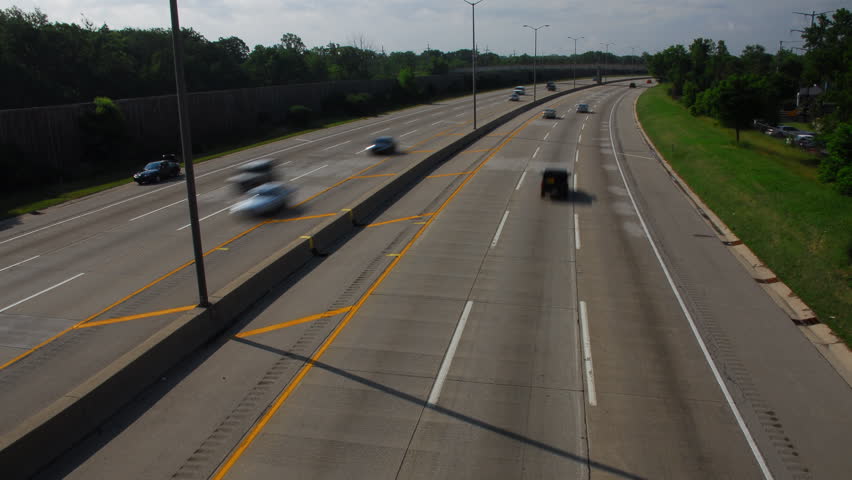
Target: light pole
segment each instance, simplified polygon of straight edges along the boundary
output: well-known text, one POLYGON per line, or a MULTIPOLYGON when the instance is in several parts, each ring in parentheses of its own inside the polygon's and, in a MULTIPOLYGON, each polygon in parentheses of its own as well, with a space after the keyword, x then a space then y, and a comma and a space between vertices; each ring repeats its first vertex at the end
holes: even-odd
POLYGON ((483 0, 470 1, 468 0, 462 0, 472 6, 472 79, 473 101, 473 119, 474 117, 473 126, 475 131, 477 127, 476 95, 476 53, 475 30, 475 6, 483 0))
POLYGON ((534 102, 536 99, 536 89, 537 85, 536 74, 537 52, 537 31, 542 28, 550 26, 548 25, 542 25, 538 27, 533 27, 529 25, 523 25, 523 27, 529 28, 534 31, 534 102))
POLYGON ((635 51, 638 46, 631 46, 631 57, 630 62, 631 70, 631 74, 635 73, 635 51))
POLYGON ((576 70, 577 40, 586 38, 583 36, 575 38, 570 36, 566 38, 574 40, 574 58, 572 64, 573 86, 573 88, 576 88, 576 70))
POLYGON ((608 62, 608 47, 611 45, 616 45, 613 43, 601 43, 602 46, 603 44, 606 48, 605 57, 605 65, 604 70, 602 76, 602 82, 605 82, 606 73, 608 62))
POLYGON ((177 0, 170 0, 172 31, 179 120, 182 152, 182 156, 185 165, 188 202, 190 213, 190 221, 199 295, 199 307, 209 307, 207 291, 203 252, 200 234, 192 153, 191 133, 184 73, 182 41, 178 15, 177 0))

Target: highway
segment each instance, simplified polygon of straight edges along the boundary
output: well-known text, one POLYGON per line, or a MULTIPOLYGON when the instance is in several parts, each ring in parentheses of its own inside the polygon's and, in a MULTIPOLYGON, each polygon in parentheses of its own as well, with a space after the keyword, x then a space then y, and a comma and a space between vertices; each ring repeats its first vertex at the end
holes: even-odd
MULTIPOLYGON (((847 447, 852 443, 852 392, 723 245, 640 139, 632 105, 642 90, 619 85, 597 87, 552 100, 558 119, 542 119, 538 110, 524 114, 439 167, 353 237, 288 280, 240 318, 233 329, 177 367, 37 478, 230 479, 281 478, 738 478, 845 478, 852 469, 847 447), (541 171, 549 166, 569 169, 572 195, 564 200, 540 197, 541 171), (574 113, 577 102, 590 103, 592 114, 574 113)), ((348 166, 333 178, 307 175, 303 199, 368 167, 353 148, 348 166)), ((214 217, 204 226, 212 246, 237 234, 239 229, 214 217)), ((296 177, 327 162, 315 145, 310 165, 286 166, 296 177)), ((315 207, 308 201, 296 218, 332 212, 341 205, 332 202, 315 207)), ((211 256, 212 270, 236 268, 226 249, 211 256)), ((180 306, 166 291, 149 300, 156 309, 180 306)), ((271 225, 264 238, 289 235, 294 221, 271 225)), ((163 320, 158 317, 121 321, 128 331, 163 320)), ((239 252, 255 262, 263 255, 251 246, 239 252)), ((369 170, 370 174, 392 173, 383 163, 369 170)), ((426 139, 408 150, 435 148, 426 139)), ((179 229, 182 216, 175 215, 168 228, 179 229)), ((332 148, 343 139, 327 139, 321 148, 332 148)), ((189 282, 180 298, 192 297, 189 282)), ((406 128, 396 120, 394 136, 406 128)))
MULTIPOLYGON (((197 303, 197 293, 184 181, 179 179, 155 185, 127 185, 5 223, 0 233, 0 379, 0 404, 4 405, 4 415, 0 416, 0 434, 42 409, 197 303), (124 318, 145 315, 145 321, 124 322, 124 318)), ((295 137, 199 164, 196 169, 199 210, 209 293, 214 292, 262 260, 331 216, 384 181, 472 129, 472 104, 470 96, 412 108, 295 137), (276 218, 266 220, 235 218, 227 210, 239 198, 226 179, 234 174, 236 166, 258 158, 274 158, 280 178, 297 188, 297 207, 276 218), (365 150, 379 134, 396 137, 403 152, 392 156, 374 156, 365 150)), ((532 95, 527 95, 519 102, 508 102, 508 90, 478 95, 479 125, 531 101, 532 95)))

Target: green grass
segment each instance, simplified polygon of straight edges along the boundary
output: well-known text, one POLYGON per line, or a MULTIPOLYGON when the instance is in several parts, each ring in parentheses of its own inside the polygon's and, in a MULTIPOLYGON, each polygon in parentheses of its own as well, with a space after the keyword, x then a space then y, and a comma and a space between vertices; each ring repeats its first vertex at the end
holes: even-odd
POLYGON ((852 345, 852 198, 841 195, 816 179, 817 157, 789 146, 782 141, 751 130, 741 132, 741 143, 736 145, 734 130, 720 127, 714 119, 691 116, 683 106, 666 95, 664 87, 649 89, 641 96, 637 108, 643 127, 672 166, 723 221, 798 295, 816 312, 820 320, 830 326, 848 345, 852 345))

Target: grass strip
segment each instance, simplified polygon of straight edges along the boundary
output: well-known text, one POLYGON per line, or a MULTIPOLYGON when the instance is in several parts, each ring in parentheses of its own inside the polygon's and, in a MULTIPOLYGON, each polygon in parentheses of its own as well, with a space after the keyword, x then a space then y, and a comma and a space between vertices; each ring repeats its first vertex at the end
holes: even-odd
POLYGON ((754 130, 741 132, 741 143, 736 145, 734 131, 720 126, 717 121, 704 117, 694 117, 679 103, 666 95, 666 85, 646 91, 639 99, 637 112, 644 128, 654 143, 672 166, 699 196, 768 267, 815 311, 819 319, 830 327, 848 345, 852 345, 852 198, 840 195, 829 186, 818 181, 815 175, 819 160, 815 155, 786 145, 782 139, 772 138, 754 130))

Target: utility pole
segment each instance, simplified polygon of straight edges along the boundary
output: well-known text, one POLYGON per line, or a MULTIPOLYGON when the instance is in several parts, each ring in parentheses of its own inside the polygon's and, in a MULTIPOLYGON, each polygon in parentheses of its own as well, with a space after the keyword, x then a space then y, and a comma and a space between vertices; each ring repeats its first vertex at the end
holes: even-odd
POLYGON ((178 14, 177 0, 170 0, 171 19, 178 107, 182 155, 184 162, 190 220, 199 296, 199 307, 208 308, 210 304, 208 299, 203 251, 201 241, 192 153, 191 132, 184 72, 182 40, 178 14))
POLYGON ((462 0, 472 6, 472 78, 473 100, 473 119, 474 117, 473 126, 475 131, 477 127, 477 118, 476 95, 476 51, 475 28, 475 6, 483 0, 470 1, 468 0, 462 0))
POLYGON ((576 59, 577 53, 577 40, 586 38, 583 36, 575 38, 569 36, 568 38, 574 40, 574 57, 572 63, 573 86, 573 88, 576 88, 576 67, 577 57, 576 59))
POLYGON ((538 27, 533 27, 529 25, 523 25, 523 27, 529 28, 534 31, 534 101, 536 101, 536 89, 537 85, 536 74, 537 52, 537 31, 542 28, 549 27, 549 25, 542 25, 538 27))
POLYGON ((602 84, 605 80, 607 67, 608 65, 608 48, 610 45, 614 45, 616 44, 611 42, 609 43, 601 43, 602 46, 603 44, 606 48, 605 57, 604 55, 605 63, 604 70, 602 76, 602 84))
POLYGON ((811 27, 815 26, 814 25, 815 17, 818 16, 830 13, 832 13, 835 11, 830 11, 822 12, 818 13, 812 10, 812 12, 810 13, 796 12, 792 12, 795 14, 799 14, 805 16, 810 16, 811 18, 811 27))

